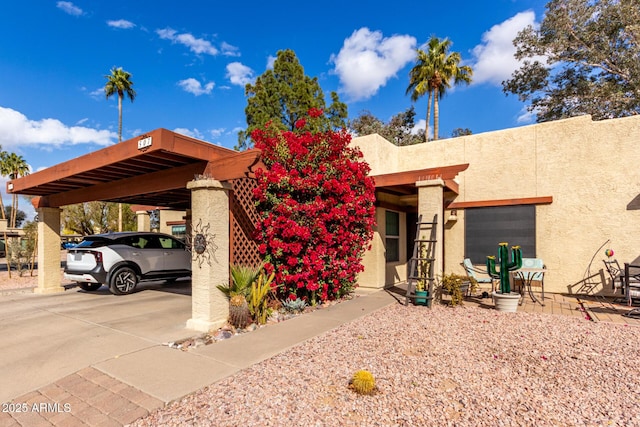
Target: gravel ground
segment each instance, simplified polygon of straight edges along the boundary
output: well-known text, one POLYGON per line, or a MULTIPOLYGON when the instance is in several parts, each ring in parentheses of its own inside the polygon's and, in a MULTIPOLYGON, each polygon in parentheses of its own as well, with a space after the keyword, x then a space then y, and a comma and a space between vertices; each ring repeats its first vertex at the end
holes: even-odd
POLYGON ((640 371, 637 367, 640 354, 640 328, 594 322, 572 317, 525 313, 503 313, 477 308, 420 307, 393 305, 322 335, 171 404, 136 422, 137 426, 438 426, 640 426, 640 371), (359 369, 367 369, 375 375, 378 392, 371 396, 359 396, 346 387, 352 374, 359 369))

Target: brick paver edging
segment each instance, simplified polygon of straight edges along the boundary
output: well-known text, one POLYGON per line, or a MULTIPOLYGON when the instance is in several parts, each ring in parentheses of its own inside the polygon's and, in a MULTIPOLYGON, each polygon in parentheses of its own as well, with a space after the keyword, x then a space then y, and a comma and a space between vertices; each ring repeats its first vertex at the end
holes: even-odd
POLYGON ((5 403, 0 414, 0 426, 26 426, 33 427, 56 426, 92 426, 101 427, 126 425, 149 414, 149 412, 164 406, 163 402, 92 367, 88 367, 48 385, 19 397, 9 403, 5 403))

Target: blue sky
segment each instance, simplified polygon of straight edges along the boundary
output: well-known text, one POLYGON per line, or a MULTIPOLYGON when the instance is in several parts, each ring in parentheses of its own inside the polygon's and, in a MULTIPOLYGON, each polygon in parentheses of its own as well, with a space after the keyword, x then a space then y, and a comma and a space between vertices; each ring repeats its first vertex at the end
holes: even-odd
MULTIPOLYGON (((123 140, 162 127, 230 148, 237 144, 237 131, 246 127, 244 85, 264 72, 280 49, 294 49, 308 76, 317 77, 326 96, 334 89, 348 106, 350 119, 367 110, 384 121, 413 105, 405 93, 416 50, 433 35, 453 41, 452 50, 460 52, 464 63, 474 68, 474 84, 450 91, 440 103, 440 137, 449 136, 454 128, 468 128, 477 133, 519 126, 533 122, 522 102, 502 92, 500 82, 508 78, 517 66, 511 41, 519 29, 541 21, 546 1, 522 0, 461 0, 450 4, 399 0, 358 2, 327 0, 316 3, 282 0, 278 2, 219 2, 203 0, 134 0, 89 1, 28 0, 7 2, 2 6, 3 24, 0 28, 0 140, 3 149, 24 156, 34 172, 117 142, 117 99, 104 97, 105 76, 115 65, 131 73, 137 95, 135 102, 123 102, 123 140)), ((415 104, 417 116, 424 128, 426 97, 415 104)))

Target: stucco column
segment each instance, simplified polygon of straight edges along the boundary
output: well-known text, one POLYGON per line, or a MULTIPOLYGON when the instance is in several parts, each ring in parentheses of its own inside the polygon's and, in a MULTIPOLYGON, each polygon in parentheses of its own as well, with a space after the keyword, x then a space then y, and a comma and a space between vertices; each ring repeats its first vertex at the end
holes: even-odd
POLYGON ((191 234, 192 246, 192 318, 187 321, 187 328, 204 332, 221 327, 226 323, 229 313, 229 305, 227 297, 215 286, 222 284, 228 284, 229 276, 229 193, 232 185, 211 179, 189 181, 187 188, 191 190, 192 206, 192 230, 191 234))
POLYGON ((61 285, 61 251, 60 228, 60 208, 56 208, 42 207, 38 209, 38 221, 37 225, 38 235, 37 253, 38 267, 38 287, 34 289, 34 293, 43 294, 62 292, 65 290, 61 285))
POLYGON ((137 231, 141 231, 139 232, 146 231, 150 231, 150 216, 148 212, 143 210, 141 211, 137 211, 135 212, 137 221, 137 231))
POLYGON ((418 190, 418 214, 422 216, 422 222, 431 222, 437 214, 436 237, 437 241, 435 247, 434 274, 436 278, 442 277, 444 265, 443 255, 444 253, 443 249, 444 203, 443 196, 445 183, 442 179, 435 179, 431 180, 419 181, 415 183, 418 190))
POLYGON ((371 250, 366 251, 363 256, 364 271, 358 275, 358 285, 363 288, 372 288, 381 289, 385 287, 386 273, 385 247, 383 238, 380 232, 380 225, 385 223, 385 210, 380 208, 376 208, 376 225, 373 229, 374 233, 371 243, 371 250))

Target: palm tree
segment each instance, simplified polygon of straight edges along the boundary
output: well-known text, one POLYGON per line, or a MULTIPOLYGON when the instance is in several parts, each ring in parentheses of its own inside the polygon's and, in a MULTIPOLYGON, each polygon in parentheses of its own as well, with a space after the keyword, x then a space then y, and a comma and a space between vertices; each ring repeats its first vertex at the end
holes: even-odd
POLYGON ((447 53, 452 43, 449 39, 440 40, 435 35, 429 41, 427 50, 417 49, 417 57, 415 66, 410 71, 410 83, 406 91, 407 94, 411 93, 411 99, 415 102, 426 93, 428 97, 425 138, 428 140, 428 129, 430 120, 432 101, 434 112, 434 140, 438 140, 439 105, 439 101, 444 95, 447 89, 451 87, 451 80, 456 84, 465 83, 470 84, 473 71, 470 66, 460 66, 461 56, 458 52, 447 53))
MULTIPOLYGON (((13 153, 1 153, 0 168, 0 173, 4 176, 8 176, 10 180, 18 179, 23 176, 29 175, 30 167, 23 157, 13 153)), ((12 194, 12 205, 11 216, 9 226, 15 228, 16 224, 16 216, 18 208, 18 194, 12 194)))
MULTIPOLYGON (((119 127, 118 125, 118 141, 122 142, 122 101, 125 96, 125 93, 132 103, 135 98, 136 94, 135 90, 131 87, 135 84, 131 81, 131 74, 120 67, 119 68, 113 67, 110 75, 106 75, 107 81, 105 88, 105 94, 107 99, 111 96, 117 93, 118 97, 119 127)), ((118 231, 122 231, 122 205, 118 204, 119 215, 118 226, 118 231)))
POLYGON ((132 87, 134 83, 131 80, 131 74, 120 67, 119 68, 113 67, 111 70, 111 74, 104 76, 108 79, 104 89, 107 100, 111 95, 118 94, 118 103, 119 121, 118 134, 119 142, 122 142, 122 101, 125 95, 133 102, 137 93, 135 91, 132 87))

